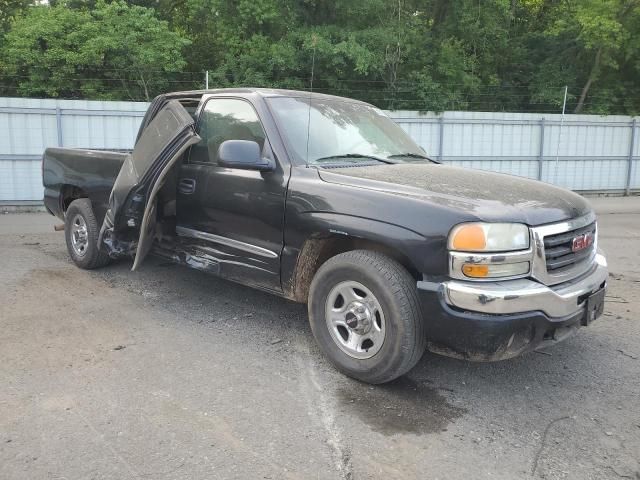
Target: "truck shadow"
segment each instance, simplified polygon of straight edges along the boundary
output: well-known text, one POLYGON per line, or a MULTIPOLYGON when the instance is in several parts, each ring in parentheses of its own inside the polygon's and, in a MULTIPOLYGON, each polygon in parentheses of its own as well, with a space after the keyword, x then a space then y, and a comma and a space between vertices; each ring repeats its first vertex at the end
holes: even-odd
POLYGON ((369 426, 372 430, 387 436, 401 433, 422 434, 446 431, 447 424, 468 412, 466 408, 452 405, 437 387, 412 379, 410 375, 406 375, 388 383, 372 387, 358 382, 350 381, 336 389, 335 394, 341 412, 349 414, 358 418, 369 426))
POLYGON ((266 355, 286 355, 293 363, 301 353, 295 345, 304 345, 311 356, 312 367, 319 371, 332 403, 339 415, 347 414, 358 418, 373 430, 384 435, 407 433, 420 435, 443 431, 456 419, 478 408, 500 408, 508 398, 512 409, 527 408, 531 405, 531 395, 545 398, 542 403, 549 404, 568 391, 563 387, 582 386, 578 371, 588 371, 597 362, 583 344, 580 335, 555 347, 550 355, 532 353, 513 359, 496 363, 473 363, 426 353, 418 364, 409 374, 386 385, 371 386, 346 378, 331 367, 315 344, 309 325, 305 306, 256 290, 154 258, 138 273, 129 272, 130 263, 122 262, 92 273, 107 282, 109 286, 140 295, 153 305, 175 312, 180 321, 203 323, 203 328, 224 326, 227 334, 258 339, 250 348, 263 348, 266 355), (271 348, 276 344, 282 348, 271 348))

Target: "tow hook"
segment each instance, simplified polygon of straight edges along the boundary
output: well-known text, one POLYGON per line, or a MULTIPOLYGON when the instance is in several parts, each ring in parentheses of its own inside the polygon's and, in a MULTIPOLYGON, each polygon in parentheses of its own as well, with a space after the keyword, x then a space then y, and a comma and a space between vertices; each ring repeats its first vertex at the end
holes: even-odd
POLYGON ((54 225, 54 230, 57 231, 64 231, 65 227, 65 223, 61 224, 54 225))

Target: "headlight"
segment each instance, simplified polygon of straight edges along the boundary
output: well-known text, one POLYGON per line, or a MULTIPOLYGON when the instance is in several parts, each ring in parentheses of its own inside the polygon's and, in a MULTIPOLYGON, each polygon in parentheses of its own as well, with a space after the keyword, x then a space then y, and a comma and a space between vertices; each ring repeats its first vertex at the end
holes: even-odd
POLYGON ((449 250, 467 252, 503 252, 521 250, 529 249, 529 230, 527 226, 523 224, 507 223, 465 223, 454 227, 449 236, 448 245, 449 250))
POLYGON ((525 224, 505 223, 467 223, 458 225, 452 229, 448 241, 451 277, 464 280, 483 280, 519 278, 529 275, 533 258, 533 253, 530 248, 530 236, 529 229, 525 224))

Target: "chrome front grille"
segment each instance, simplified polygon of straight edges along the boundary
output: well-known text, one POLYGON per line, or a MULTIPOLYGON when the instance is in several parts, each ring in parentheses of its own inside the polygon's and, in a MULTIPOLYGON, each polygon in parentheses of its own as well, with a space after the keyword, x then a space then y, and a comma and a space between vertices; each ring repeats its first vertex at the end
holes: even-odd
POLYGON ((534 256, 532 268, 532 276, 546 285, 554 285, 577 278, 591 269, 594 265, 597 248, 597 225, 595 219, 595 214, 592 212, 584 216, 564 222, 532 228, 532 244, 534 248, 534 256), (574 252, 572 247, 574 238, 593 231, 594 237, 593 244, 581 250, 574 252))
POLYGON ((545 236, 543 240, 544 244, 546 264, 547 272, 560 272, 564 269, 568 269, 579 263, 589 259, 593 254, 595 247, 593 243, 586 248, 575 252, 573 250, 573 243, 575 238, 587 234, 592 234, 595 238, 596 230, 596 224, 594 222, 586 226, 575 229, 568 232, 545 236))

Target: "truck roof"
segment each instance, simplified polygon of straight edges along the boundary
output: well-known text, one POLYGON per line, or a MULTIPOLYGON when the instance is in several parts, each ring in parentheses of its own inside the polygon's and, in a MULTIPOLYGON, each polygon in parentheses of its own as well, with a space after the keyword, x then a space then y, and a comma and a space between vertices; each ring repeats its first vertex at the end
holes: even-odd
POLYGON ((347 101, 349 102, 367 104, 364 102, 346 97, 342 97, 314 92, 295 90, 266 88, 244 87, 237 88, 226 88, 202 90, 180 91, 163 94, 168 97, 175 96, 202 95, 207 94, 225 93, 246 94, 257 94, 265 98, 280 97, 291 97, 300 98, 300 97, 316 99, 347 101))

